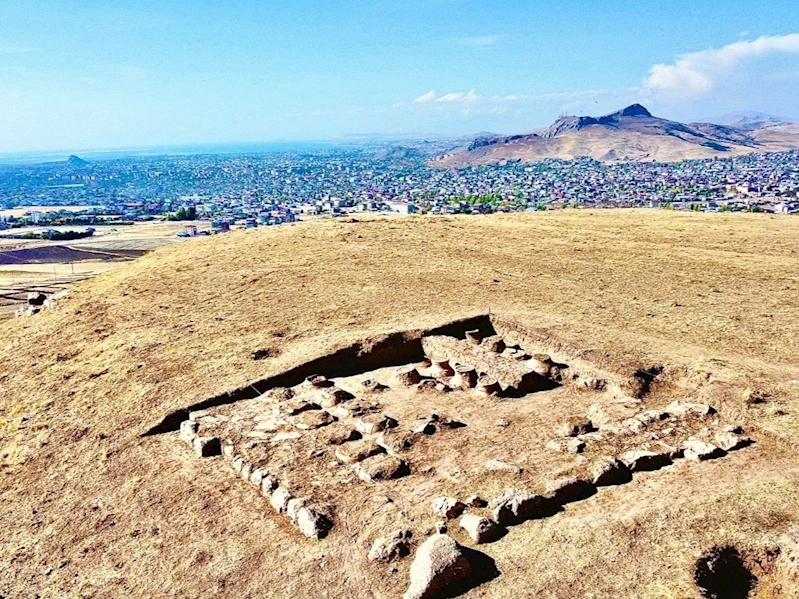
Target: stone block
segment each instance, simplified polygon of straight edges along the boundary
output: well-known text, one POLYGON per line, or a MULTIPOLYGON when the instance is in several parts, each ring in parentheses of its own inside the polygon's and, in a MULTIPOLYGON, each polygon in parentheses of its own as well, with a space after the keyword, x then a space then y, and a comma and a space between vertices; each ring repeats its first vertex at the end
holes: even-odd
POLYGON ((694 461, 703 461, 724 456, 727 453, 722 449, 711 444, 695 439, 689 439, 683 445, 685 458, 694 461))
POLYGON ((193 442, 198 433, 199 427, 199 423, 195 421, 187 420, 180 423, 180 439, 192 447, 193 442))
POLYGON ((667 454, 641 450, 629 451, 620 456, 620 460, 633 472, 648 471, 656 470, 672 463, 672 461, 667 454))
POLYGON ((480 516, 476 514, 465 514, 460 521, 460 526, 468 533, 470 537, 476 544, 480 544, 493 541, 501 534, 502 530, 497 524, 488 518, 480 516))
POLYGON ((441 496, 433 500, 432 505, 432 510, 435 515, 447 519, 451 519, 456 518, 461 515, 466 508, 466 505, 455 498, 441 496))

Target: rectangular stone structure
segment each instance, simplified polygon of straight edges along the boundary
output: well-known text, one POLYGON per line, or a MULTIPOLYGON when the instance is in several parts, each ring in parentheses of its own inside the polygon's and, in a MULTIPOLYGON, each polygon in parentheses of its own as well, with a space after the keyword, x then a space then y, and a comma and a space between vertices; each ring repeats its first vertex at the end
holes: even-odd
POLYGON ((446 356, 453 363, 473 366, 479 373, 483 373, 496 380, 500 385, 503 391, 513 390, 523 393, 527 393, 552 388, 552 381, 533 371, 523 362, 508 358, 490 350, 481 345, 476 345, 465 340, 460 340, 447 336, 429 336, 422 339, 423 349, 426 355, 439 355, 446 356))

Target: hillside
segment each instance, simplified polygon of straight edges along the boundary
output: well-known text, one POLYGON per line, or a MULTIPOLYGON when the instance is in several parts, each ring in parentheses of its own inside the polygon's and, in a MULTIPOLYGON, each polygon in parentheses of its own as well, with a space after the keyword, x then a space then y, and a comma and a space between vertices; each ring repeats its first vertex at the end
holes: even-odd
POLYGON ((541 131, 520 135, 479 138, 469 145, 444 154, 431 161, 432 166, 452 167, 509 161, 535 162, 549 158, 568 159, 585 156, 604 162, 624 161, 673 162, 682 160, 733 156, 756 152, 779 151, 799 148, 799 126, 789 123, 775 124, 770 122, 762 128, 755 128, 749 120, 746 127, 739 127, 702 123, 684 124, 656 117, 641 105, 636 104, 613 113, 599 117, 581 116, 568 116, 560 118, 548 128, 541 131))
MULTIPOLYGON (((544 449, 563 417, 582 414, 596 402, 612 413, 665 408, 675 398, 711 403, 719 412, 712 422, 742 426, 754 445, 704 463, 682 459, 656 472, 636 472, 631 483, 607 488, 550 516, 509 527, 503 538, 476 547, 495 572, 461 597, 626 597, 686 599, 702 596, 695 582, 698 561, 715 547, 737 550, 754 597, 791 597, 796 591, 795 548, 799 538, 799 460, 795 452, 799 422, 798 219, 749 214, 693 214, 664 211, 574 211, 502 216, 334 220, 231 233, 162 248, 80 285, 55 310, 0 325, 0 496, 0 561, 0 596, 10 599, 34 597, 343 597, 399 598, 407 587, 412 555, 387 564, 366 559, 374 538, 402 525, 413 531, 414 549, 435 529, 429 502, 439 494, 501 493, 504 487, 537 486, 540 476, 582 458, 544 449), (361 372, 356 367, 396 344, 414 343, 423 332, 476 315, 480 324, 518 335, 521 345, 544 351, 580 377, 520 398, 475 397, 457 392, 382 396, 400 421, 436 412, 467 424, 426 437, 413 459, 431 461, 404 478, 377 482, 316 480, 336 502, 335 526, 324 540, 309 540, 215 457, 200 459, 180 441, 175 425, 188 408, 217 397, 218 411, 261 405, 255 395, 279 380, 287 387, 298 382, 288 374, 319 368, 343 387, 363 390, 366 375, 384 383, 393 367, 361 372), (487 459, 522 463, 521 470, 482 472, 487 459), (654 374, 652 384, 631 391, 638 368, 654 374)), ((336 464, 332 455, 302 451, 284 468, 290 475, 309 463, 313 477, 336 464)), ((465 546, 474 546, 453 519, 449 533, 465 546)))
POLYGON ((755 111, 746 111, 740 112, 730 113, 709 119, 705 119, 709 122, 744 130, 752 131, 774 126, 792 124, 793 120, 783 118, 755 111))

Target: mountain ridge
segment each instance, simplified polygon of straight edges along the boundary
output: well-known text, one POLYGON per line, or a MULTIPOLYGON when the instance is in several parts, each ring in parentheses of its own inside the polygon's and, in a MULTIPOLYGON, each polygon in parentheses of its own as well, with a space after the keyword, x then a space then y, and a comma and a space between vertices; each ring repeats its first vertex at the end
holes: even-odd
POLYGON ((742 155, 747 153, 799 149, 799 125, 773 120, 761 120, 764 124, 759 128, 753 120, 745 127, 708 123, 682 123, 655 116, 641 104, 634 104, 601 116, 562 116, 547 128, 535 132, 505 136, 479 137, 466 146, 438 156, 430 164, 434 166, 463 166, 508 161, 535 162, 549 158, 571 159, 586 156, 605 162, 644 161, 674 162, 686 159, 696 159, 742 155))

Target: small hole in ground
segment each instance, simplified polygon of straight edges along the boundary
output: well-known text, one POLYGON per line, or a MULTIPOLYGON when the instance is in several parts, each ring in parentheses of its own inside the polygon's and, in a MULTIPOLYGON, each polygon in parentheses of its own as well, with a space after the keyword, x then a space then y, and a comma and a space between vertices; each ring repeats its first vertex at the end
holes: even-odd
POLYGON ((702 594, 707 599, 746 599, 757 583, 757 577, 745 566, 743 558, 735 547, 729 546, 725 547, 714 547, 695 563, 694 579, 702 594))

